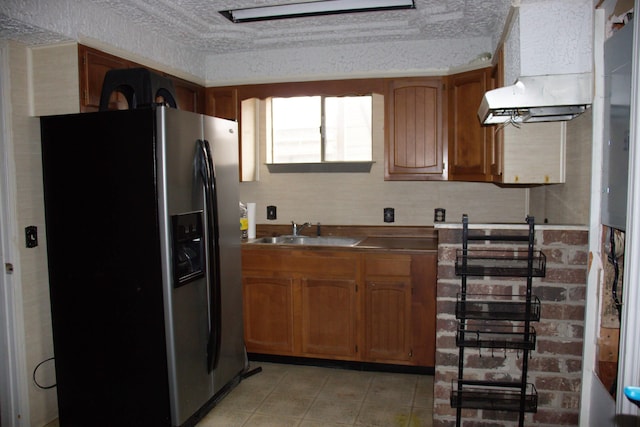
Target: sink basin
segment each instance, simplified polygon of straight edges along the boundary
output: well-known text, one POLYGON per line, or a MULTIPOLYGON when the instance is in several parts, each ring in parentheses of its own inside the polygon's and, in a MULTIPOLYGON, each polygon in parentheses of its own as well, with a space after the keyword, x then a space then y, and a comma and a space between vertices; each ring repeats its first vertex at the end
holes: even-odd
POLYGON ((285 235, 287 236, 268 237, 264 237, 251 242, 258 244, 269 244, 292 245, 315 246, 354 246, 364 239, 360 238, 337 236, 320 236, 316 237, 312 236, 295 236, 285 235))

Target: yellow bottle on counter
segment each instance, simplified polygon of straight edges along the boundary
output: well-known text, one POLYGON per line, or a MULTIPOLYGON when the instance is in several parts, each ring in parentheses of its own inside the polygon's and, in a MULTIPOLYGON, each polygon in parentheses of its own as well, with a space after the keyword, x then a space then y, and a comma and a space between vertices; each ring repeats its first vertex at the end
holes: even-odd
POLYGON ((240 225, 241 237, 243 240, 248 238, 248 213, 246 205, 240 201, 239 205, 240 209, 240 225))

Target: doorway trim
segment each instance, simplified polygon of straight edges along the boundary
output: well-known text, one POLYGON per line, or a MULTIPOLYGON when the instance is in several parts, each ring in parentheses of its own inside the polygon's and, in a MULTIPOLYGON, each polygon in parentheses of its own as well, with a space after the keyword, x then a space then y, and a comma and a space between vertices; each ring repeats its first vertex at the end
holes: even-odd
POLYGON ((16 178, 12 138, 10 90, 9 41, 0 40, 0 258, 1 262, 0 281, 0 423, 1 427, 23 427, 30 426, 30 419, 26 359, 22 290, 19 261, 20 257, 17 245, 20 240, 18 234, 16 204, 16 178))

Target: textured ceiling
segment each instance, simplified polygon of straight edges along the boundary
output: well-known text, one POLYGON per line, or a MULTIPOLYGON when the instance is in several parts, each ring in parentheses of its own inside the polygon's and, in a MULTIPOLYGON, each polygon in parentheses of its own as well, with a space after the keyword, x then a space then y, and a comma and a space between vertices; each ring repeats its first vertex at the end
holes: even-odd
POLYGON ((301 48, 313 46, 376 42, 426 40, 449 38, 462 39, 497 36, 501 31, 512 0, 415 0, 416 9, 410 10, 358 13, 233 24, 220 14, 220 10, 296 2, 301 0, 141 0, 90 0, 93 4, 105 7, 153 32, 160 32, 166 37, 200 51, 212 53, 223 53, 297 47, 301 48))
POLYGON ((0 13, 0 39, 10 39, 19 41, 28 45, 43 45, 56 43, 60 42, 69 41, 69 38, 53 32, 44 30, 19 20, 13 19, 0 13))

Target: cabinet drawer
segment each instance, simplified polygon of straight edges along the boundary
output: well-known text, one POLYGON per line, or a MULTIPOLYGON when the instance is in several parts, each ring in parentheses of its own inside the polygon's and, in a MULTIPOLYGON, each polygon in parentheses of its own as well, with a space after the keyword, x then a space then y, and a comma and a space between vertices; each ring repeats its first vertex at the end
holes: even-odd
POLYGON ((242 267, 243 271, 259 271, 278 272, 292 270, 280 252, 276 251, 254 250, 256 251, 242 250, 242 267))
POLYGON ((370 276, 376 275, 379 276, 411 276, 411 259, 409 255, 397 255, 395 256, 369 256, 365 257, 365 275, 370 276))
POLYGON ((336 277, 354 278, 357 274, 358 268, 358 259, 357 255, 343 252, 325 252, 301 251, 293 254, 290 259, 294 269, 302 274, 309 275, 321 274, 336 277))

